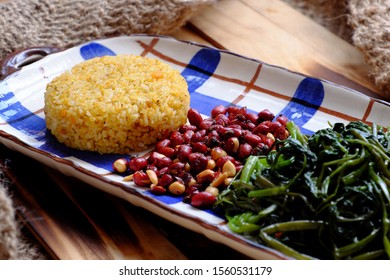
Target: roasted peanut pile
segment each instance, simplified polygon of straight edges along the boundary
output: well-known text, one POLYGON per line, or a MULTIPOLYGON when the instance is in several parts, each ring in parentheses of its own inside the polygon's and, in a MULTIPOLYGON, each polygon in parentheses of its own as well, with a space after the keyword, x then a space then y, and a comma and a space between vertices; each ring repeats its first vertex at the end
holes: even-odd
POLYGON ((183 195, 185 201, 198 208, 206 208, 211 206, 214 202, 221 189, 226 188, 232 179, 242 167, 244 162, 249 155, 266 155, 271 148, 276 139, 284 139, 288 137, 288 132, 286 128, 287 118, 281 115, 277 117, 267 109, 257 113, 249 112, 246 107, 226 106, 219 105, 212 110, 210 118, 204 118, 197 110, 190 108, 187 115, 188 123, 181 126, 179 130, 171 133, 169 137, 158 142, 152 152, 146 156, 127 159, 122 158, 117 160, 113 163, 113 170, 118 173, 130 172, 130 176, 125 176, 125 180, 132 180, 137 186, 149 188, 155 194, 183 195))

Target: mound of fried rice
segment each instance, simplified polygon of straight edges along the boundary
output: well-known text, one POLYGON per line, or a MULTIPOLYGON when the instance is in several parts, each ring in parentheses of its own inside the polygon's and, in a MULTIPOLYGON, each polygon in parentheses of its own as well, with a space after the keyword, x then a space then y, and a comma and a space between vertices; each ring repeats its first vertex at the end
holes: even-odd
POLYGON ((66 72, 55 78, 47 85, 44 97, 45 104, 44 109, 47 129, 62 143, 69 147, 78 149, 103 153, 116 153, 121 154, 141 151, 163 138, 186 122, 190 99, 187 83, 180 73, 169 65, 157 59, 131 55, 118 55, 116 56, 106 56, 88 60, 74 66, 70 71, 66 72))

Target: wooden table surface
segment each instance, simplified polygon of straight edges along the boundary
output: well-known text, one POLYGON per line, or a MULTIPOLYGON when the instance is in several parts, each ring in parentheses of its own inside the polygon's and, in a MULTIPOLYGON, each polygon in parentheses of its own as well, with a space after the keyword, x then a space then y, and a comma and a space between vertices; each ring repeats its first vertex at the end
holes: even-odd
MULTIPOLYGON (((73 178, 67 177, 20 154, 0 146, 0 162, 5 168, 6 174, 14 183, 12 189, 18 216, 33 237, 42 245, 49 258, 58 259, 231 259, 246 259, 246 256, 218 243, 212 241, 201 235, 164 220, 150 212, 131 205, 127 202, 100 191, 73 178)), ((215 5, 203 10, 189 21, 187 25, 170 35, 178 39, 192 41, 217 47, 306 74, 340 84, 377 98, 382 98, 368 77, 369 69, 365 62, 361 53, 351 45, 279 0, 268 1, 248 0, 221 0, 215 5)))

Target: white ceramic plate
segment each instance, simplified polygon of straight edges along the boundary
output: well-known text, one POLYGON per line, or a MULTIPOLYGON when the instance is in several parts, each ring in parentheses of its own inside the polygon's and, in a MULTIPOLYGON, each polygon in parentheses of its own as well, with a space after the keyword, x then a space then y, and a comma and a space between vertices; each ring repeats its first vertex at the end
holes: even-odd
POLYGON ((97 56, 121 54, 134 54, 157 58, 171 65, 182 73, 188 83, 191 96, 191 106, 206 115, 218 104, 236 104, 254 111, 260 111, 267 108, 276 115, 283 114, 290 118, 306 133, 310 134, 314 131, 328 126, 328 122, 348 122, 354 120, 362 120, 387 126, 390 107, 352 90, 328 82, 289 71, 285 69, 232 53, 211 48, 194 43, 179 41, 168 37, 135 35, 128 37, 120 37, 90 42, 67 50, 49 55, 25 67, 0 82, 0 141, 5 145, 59 170, 67 175, 76 177, 102 190, 120 197, 137 206, 142 207, 162 217, 202 234, 215 241, 220 242, 256 259, 286 259, 287 257, 274 250, 260 245, 254 240, 250 240, 229 231, 223 219, 212 212, 196 209, 182 202, 182 198, 169 196, 154 196, 149 190, 137 187, 132 182, 124 182, 121 176, 112 174, 111 164, 119 155, 104 156, 97 154, 69 149, 58 143, 46 130, 43 110, 44 102, 43 96, 46 84, 56 76, 78 63, 97 56))

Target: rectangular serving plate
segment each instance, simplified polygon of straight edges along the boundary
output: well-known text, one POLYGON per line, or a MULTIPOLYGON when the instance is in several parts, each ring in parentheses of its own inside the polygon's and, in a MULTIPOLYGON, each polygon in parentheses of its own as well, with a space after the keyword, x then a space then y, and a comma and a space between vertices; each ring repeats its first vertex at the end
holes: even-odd
POLYGON ((387 103, 373 99, 353 90, 314 77, 310 77, 234 53, 220 50, 192 42, 180 41, 170 37, 143 35, 132 35, 92 41, 66 50, 48 55, 10 75, 0 82, 0 139, 1 143, 42 163, 57 169, 66 175, 75 177, 101 190, 122 198, 136 206, 144 208, 168 220, 204 235, 214 241, 222 243, 254 259, 290 259, 274 249, 259 244, 253 239, 232 233, 227 226, 224 218, 219 216, 212 211, 197 209, 183 202, 181 197, 153 195, 148 189, 137 187, 131 182, 124 182, 122 176, 112 173, 111 162, 124 155, 106 155, 70 149, 57 142, 46 129, 43 108, 45 87, 55 77, 83 61, 97 56, 123 54, 133 54, 157 58, 169 64, 180 72, 187 81, 191 98, 190 106, 198 110, 207 118, 213 107, 220 104, 229 105, 246 106, 248 110, 257 112, 267 108, 276 115, 283 114, 296 123, 304 133, 311 134, 316 130, 328 127, 330 123, 341 122, 345 123, 356 120, 387 126, 390 109, 387 103))

